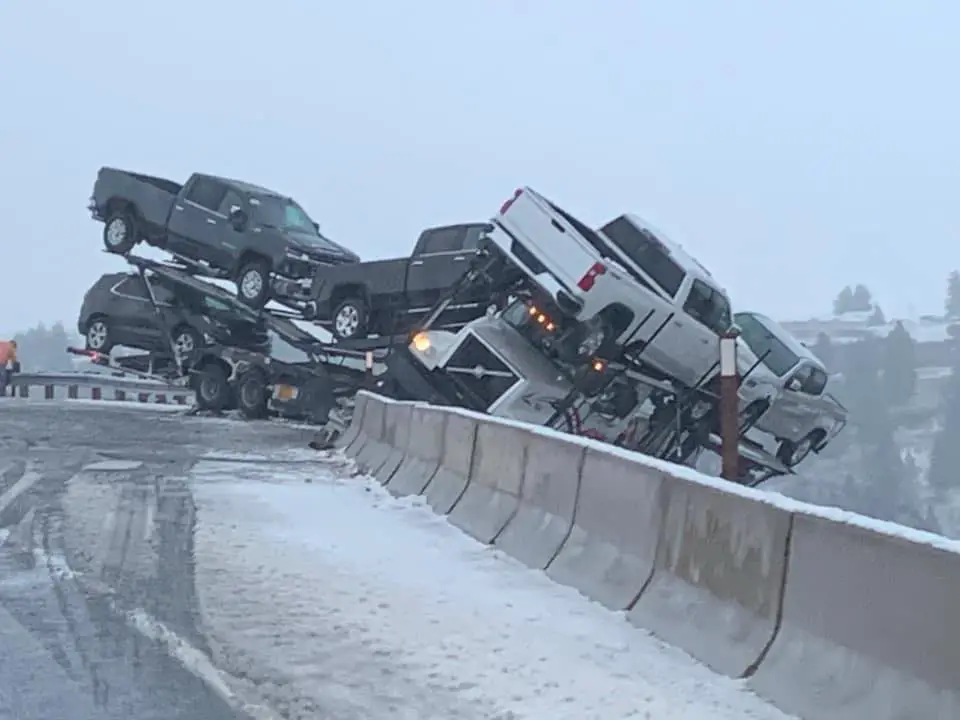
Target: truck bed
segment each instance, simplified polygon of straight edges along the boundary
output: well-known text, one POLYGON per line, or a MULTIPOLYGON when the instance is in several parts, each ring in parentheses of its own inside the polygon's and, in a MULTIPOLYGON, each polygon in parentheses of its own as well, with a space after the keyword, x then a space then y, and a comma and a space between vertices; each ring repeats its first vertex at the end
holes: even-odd
POLYGON ((106 221, 109 211, 115 205, 133 205, 141 223, 140 230, 149 237, 157 237, 165 234, 166 226, 178 194, 182 189, 182 185, 169 180, 104 166, 98 173, 93 195, 93 211, 96 218, 106 221))

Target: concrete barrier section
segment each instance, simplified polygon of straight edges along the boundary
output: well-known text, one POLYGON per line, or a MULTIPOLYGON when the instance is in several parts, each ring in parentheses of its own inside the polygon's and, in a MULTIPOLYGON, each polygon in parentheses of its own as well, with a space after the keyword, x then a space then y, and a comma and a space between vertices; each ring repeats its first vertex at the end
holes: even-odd
POLYGON ((388 405, 394 402, 377 395, 370 395, 367 399, 363 422, 366 440, 358 452, 356 458, 357 465, 364 473, 374 474, 385 462, 391 449, 384 441, 386 430, 386 412, 388 405))
POLYGON ((386 459, 373 475, 382 484, 386 484, 396 472, 404 459, 408 447, 412 404, 396 402, 387 406, 386 411, 384 443, 390 448, 386 459))
POLYGON ((572 529, 581 471, 587 449, 581 445, 559 437, 533 433, 529 439, 519 509, 496 540, 496 545, 531 568, 545 569, 557 554, 572 529))
POLYGON ((350 424, 343 434, 338 438, 334 444, 336 448, 343 449, 346 454, 352 457, 356 455, 352 447, 359 440, 363 433, 362 426, 364 411, 367 400, 367 394, 361 390, 355 397, 355 402, 350 424))
POLYGON ((472 417, 445 410, 447 416, 444 425, 443 449, 440 466, 426 487, 424 492, 427 502, 437 513, 446 514, 450 512, 466 490, 469 480, 478 421, 472 417))
POLYGON ((663 484, 666 507, 652 580, 628 615, 634 624, 650 630, 669 643, 682 648, 717 671, 738 678, 753 668, 775 635, 786 568, 788 538, 791 524, 791 513, 768 503, 675 477, 663 484))
POLYGON ((414 406, 410 415, 409 438, 407 452, 399 467, 387 484, 387 489, 395 495, 401 496, 422 494, 439 467, 443 446, 444 429, 447 413, 436 409, 420 406, 414 406))
POLYGON ((652 574, 662 515, 661 476, 659 472, 627 457, 590 447, 587 452, 581 476, 581 485, 573 527, 565 543, 546 571, 557 582, 574 587, 587 596, 614 610, 623 610, 631 607, 652 574))
POLYGON ((487 421, 480 421, 477 427, 472 468, 469 482, 462 496, 450 512, 449 521, 481 542, 489 544, 493 542, 514 516, 519 507, 527 447, 533 437, 528 431, 487 421))
POLYGON ((797 512, 794 518, 781 623, 777 637, 749 684, 785 711, 806 718, 833 720, 887 720, 960 718, 960 624, 956 610, 960 601, 960 553, 870 529, 797 512))

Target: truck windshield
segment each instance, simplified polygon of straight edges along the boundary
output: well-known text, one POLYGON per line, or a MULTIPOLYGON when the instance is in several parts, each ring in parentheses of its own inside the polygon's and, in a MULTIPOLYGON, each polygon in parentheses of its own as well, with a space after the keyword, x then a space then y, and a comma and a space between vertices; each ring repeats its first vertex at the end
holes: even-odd
POLYGON ((260 195, 251 197, 251 203, 255 208, 256 217, 261 224, 283 229, 290 229, 318 236, 317 230, 310 218, 302 208, 293 201, 278 197, 260 195))
POLYGON ((740 336, 750 349, 778 377, 782 377, 789 373, 800 360, 799 356, 782 341, 764 324, 757 317, 750 313, 737 313, 734 317, 735 324, 740 328, 740 336))

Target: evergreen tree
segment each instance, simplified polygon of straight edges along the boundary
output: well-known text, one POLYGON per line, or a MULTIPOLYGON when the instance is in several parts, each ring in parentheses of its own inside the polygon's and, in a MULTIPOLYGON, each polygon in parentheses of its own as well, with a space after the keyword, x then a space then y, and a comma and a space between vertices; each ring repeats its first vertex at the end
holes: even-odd
POLYGON ((887 399, 881 380, 881 364, 882 354, 879 338, 867 338, 847 345, 844 360, 845 389, 844 400, 849 406, 851 422, 857 427, 858 439, 865 444, 874 443, 883 430, 879 423, 887 414, 887 399))
POLYGON ((850 311, 852 309, 853 299, 853 292, 849 286, 845 286, 840 292, 834 300, 833 309, 834 315, 840 315, 850 311))
POLYGON ((873 312, 867 321, 867 325, 873 327, 881 326, 886 324, 886 319, 884 314, 879 305, 874 305, 873 312))
POLYGON ((944 399, 943 415, 941 427, 935 438, 931 455, 928 478, 931 486, 937 491, 941 493, 960 486, 960 373, 955 365, 944 399))
POLYGON ((893 329, 883 341, 883 354, 882 363, 883 389, 892 405, 902 405, 909 401, 915 392, 917 379, 916 362, 916 349, 914 341, 902 323, 898 321, 893 329))
POLYGON ((947 282, 947 291, 945 305, 945 314, 948 319, 956 319, 960 318, 960 272, 954 270, 949 274, 947 282))
POLYGON ((857 284, 852 292, 852 298, 850 310, 856 312, 866 312, 871 310, 873 306, 873 301, 872 296, 868 288, 861 284, 857 284))

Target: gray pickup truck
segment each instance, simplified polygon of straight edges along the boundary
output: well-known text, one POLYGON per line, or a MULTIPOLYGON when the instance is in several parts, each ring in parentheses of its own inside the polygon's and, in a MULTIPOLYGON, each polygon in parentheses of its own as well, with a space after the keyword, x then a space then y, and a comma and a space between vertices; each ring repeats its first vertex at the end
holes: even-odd
POLYGON ((295 201, 274 191, 242 182, 201 174, 193 174, 184 185, 166 179, 105 167, 98 172, 89 207, 94 218, 104 223, 103 239, 107 251, 125 255, 140 241, 163 249, 199 272, 236 281, 239 298, 251 307, 262 308, 271 298, 294 306, 306 300, 315 270, 321 266, 339 266, 359 263, 359 256, 322 236, 316 224, 295 201))
MULTIPOLYGON (((363 262, 347 266, 318 268, 314 278, 311 301, 308 305, 307 317, 329 328, 339 341, 372 335, 392 335, 407 332, 441 300, 470 268, 483 238, 491 226, 487 223, 471 223, 430 228, 421 233, 410 257, 363 262)), ((468 288, 449 305, 437 321, 437 326, 450 327, 461 325, 483 315, 492 301, 493 288, 480 283, 468 288)))

